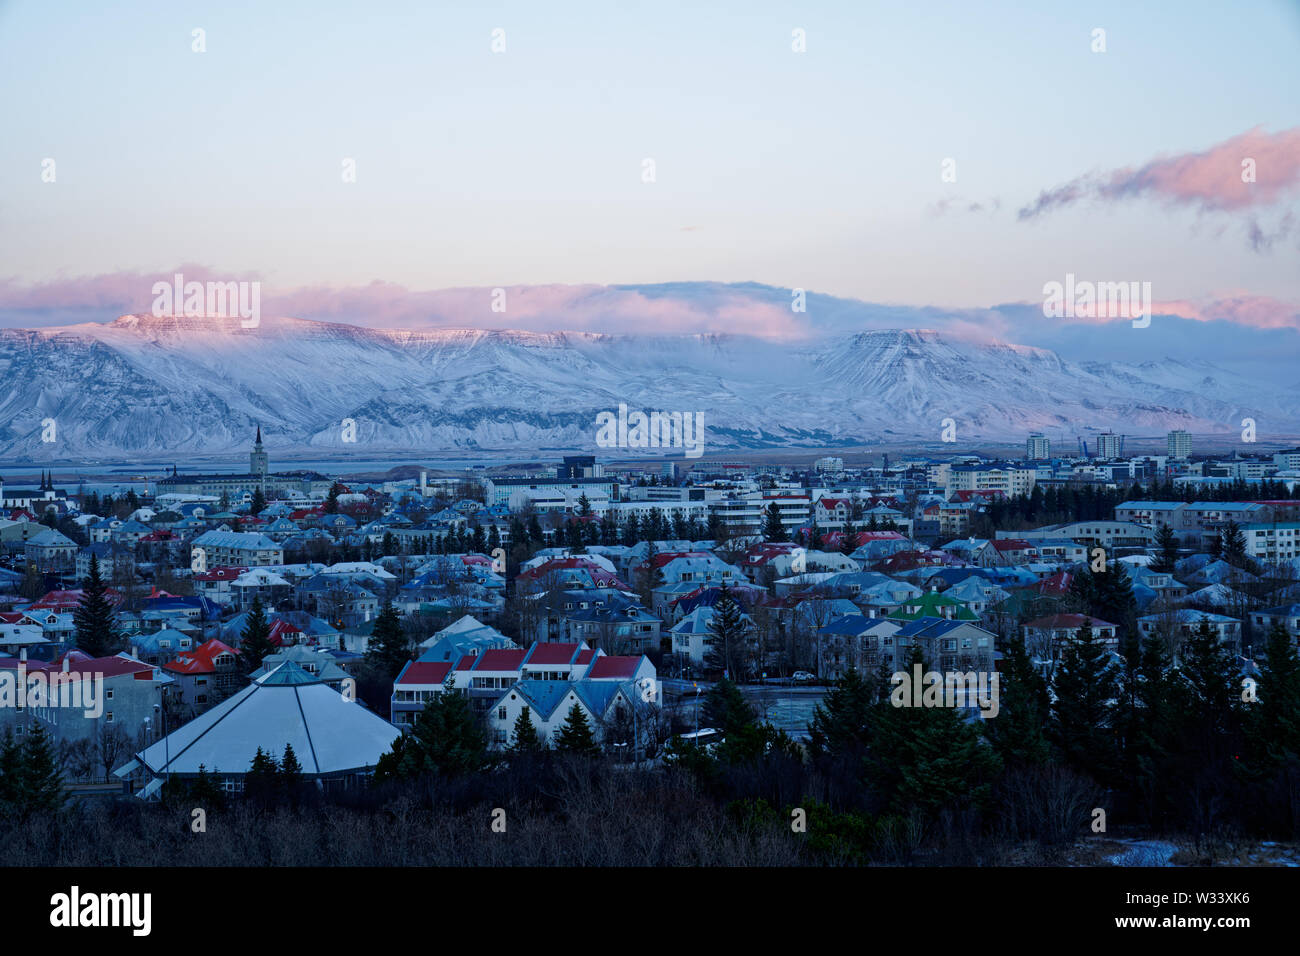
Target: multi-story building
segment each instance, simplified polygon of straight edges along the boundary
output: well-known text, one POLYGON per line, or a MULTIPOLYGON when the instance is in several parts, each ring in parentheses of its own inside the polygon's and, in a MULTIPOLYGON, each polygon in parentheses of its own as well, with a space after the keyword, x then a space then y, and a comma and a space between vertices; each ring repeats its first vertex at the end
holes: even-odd
POLYGON ((974 465, 954 465, 948 470, 945 494, 950 498, 956 491, 982 490, 997 491, 1008 497, 1031 494, 1036 481, 1037 468, 1015 463, 993 463, 974 465))
POLYGON ((219 496, 224 494, 233 499, 242 499, 260 489, 264 495, 270 496, 274 491, 294 492, 314 500, 324 500, 333 483, 328 477, 312 471, 269 472, 269 457, 263 447, 259 425, 254 446, 250 454, 250 472, 243 474, 182 474, 174 467, 172 474, 157 481, 157 491, 160 496, 165 494, 219 496))
POLYGON ((257 532, 234 532, 208 531, 194 539, 191 552, 193 569, 197 571, 223 566, 261 567, 284 564, 284 551, 282 545, 257 532))
POLYGON ((1187 459, 1191 452, 1191 434, 1184 430, 1173 430, 1167 433, 1167 444, 1168 456, 1172 459, 1187 459))
POLYGON ((1026 445, 1026 459, 1033 461, 1045 460, 1051 458, 1051 444, 1049 439, 1040 433, 1034 433, 1029 436, 1026 445))
POLYGON ((1300 556, 1300 522, 1280 522, 1278 523, 1249 523, 1241 526, 1241 530, 1245 538, 1247 554, 1256 560, 1268 564, 1286 561, 1300 556))
POLYGON ((1099 433, 1096 437, 1097 458, 1104 459, 1118 458, 1122 455, 1124 444, 1124 436, 1114 434, 1110 431, 1099 433))

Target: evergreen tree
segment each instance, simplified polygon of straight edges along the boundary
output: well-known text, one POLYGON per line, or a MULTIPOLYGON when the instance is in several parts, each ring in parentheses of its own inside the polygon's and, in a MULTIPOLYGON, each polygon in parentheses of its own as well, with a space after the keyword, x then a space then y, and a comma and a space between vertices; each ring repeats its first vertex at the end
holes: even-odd
POLYGON ((1152 570, 1163 573, 1173 573, 1178 559, 1178 542, 1176 534, 1170 526, 1161 524, 1156 537, 1156 558, 1150 566, 1152 570))
POLYGON ((997 719, 987 721, 987 734, 994 748, 1006 765, 1018 767, 1044 765, 1050 757, 1050 748, 1043 729, 1048 711, 1047 683, 1035 666, 1025 647, 1023 637, 1017 634, 1009 641, 1003 670, 999 676, 999 713, 997 719))
POLYGON ((1233 655, 1221 641, 1206 617, 1202 619, 1183 649, 1181 670, 1192 691, 1192 724, 1203 733, 1217 737, 1231 733, 1236 729, 1237 669, 1233 655))
MULTIPOLYGON (((884 705, 877 710, 872 744, 866 764, 866 775, 875 794, 894 813, 905 814, 917 810, 931 818, 943 809, 980 809, 987 802, 1001 764, 997 754, 981 740, 981 728, 967 720, 956 707, 907 707, 884 705)), ((919 646, 913 649, 912 664, 924 663, 919 646)))
POLYGON ((98 559, 92 554, 88 578, 83 586, 83 593, 74 616, 77 649, 95 658, 113 656, 123 649, 125 642, 117 626, 115 612, 106 595, 107 589, 101 577, 98 559))
POLYGON ((714 684, 707 692, 702 703, 702 718, 705 725, 719 731, 726 737, 738 735, 756 726, 757 718, 754 709, 745 698, 736 684, 728 678, 723 678, 714 684))
POLYGON ((1260 670, 1260 704, 1250 710, 1253 719, 1250 726, 1252 749, 1258 756, 1259 762, 1267 766, 1277 766, 1291 758, 1300 757, 1300 656, 1285 627, 1279 622, 1274 622, 1268 634, 1260 670))
POLYGON ((815 709, 809 725, 810 735, 810 749, 814 756, 862 756, 870 742, 873 712, 880 699, 879 690, 851 666, 836 682, 815 709))
POLYGON ((524 706, 514 724, 513 731, 513 739, 510 748, 512 753, 518 754, 538 752, 544 748, 530 716, 530 707, 524 706))
POLYGON ((225 794, 214 778, 212 774, 207 771, 205 765, 200 763, 196 778, 190 787, 189 794, 192 800, 201 807, 220 809, 224 804, 225 794))
POLYGON ((577 506, 577 514, 584 517, 592 514, 592 510, 590 502, 584 492, 580 497, 577 506))
POLYGON ((291 744, 287 743, 280 763, 279 784, 291 803, 296 803, 301 795, 303 780, 302 767, 291 744))
POLYGON ((253 492, 250 508, 250 514, 255 515, 259 515, 267 506, 267 501, 264 492, 259 485, 253 492))
POLYGON ((781 516, 775 502, 771 502, 765 511, 765 518, 763 535, 764 541, 777 543, 789 541, 788 536, 781 520, 781 516))
POLYGON ((259 595, 255 596, 253 603, 248 613, 241 636, 240 649, 240 663, 245 670, 250 673, 258 669, 266 656, 275 653, 276 647, 270 639, 270 625, 259 595))
POLYGON ((399 617, 390 600, 386 599, 375 622, 366 652, 366 661, 389 681, 395 679, 400 670, 410 659, 410 641, 399 617))
POLYGON ((571 707, 565 720, 556 737, 556 749, 562 752, 591 756, 599 755, 600 749, 596 743, 589 723, 582 709, 575 703, 571 707))
POLYGON ((23 747, 20 779, 20 803, 25 813, 48 813, 60 810, 66 799, 61 772, 53 742, 40 723, 32 721, 25 736, 23 747))
POLYGON ((338 499, 343 487, 338 482, 332 484, 323 507, 324 514, 337 514, 339 511, 338 499))
POLYGON ((6 728, 3 737, 0 741, 0 819, 18 814, 22 807, 22 786, 23 758, 21 745, 10 728, 6 728))
POLYGON ((1223 560, 1234 567, 1250 571, 1254 563, 1247 553, 1247 544, 1244 532, 1236 522, 1229 520, 1220 531, 1221 549, 1221 555, 1223 560))
POLYGON ((268 754, 259 746, 256 751, 249 770, 245 775, 244 792, 246 798, 264 804, 271 803, 277 798, 280 788, 280 768, 274 756, 268 754))
POLYGON ((729 588, 724 584, 714 605, 708 628, 710 642, 705 654, 705 665, 712 670, 724 672, 724 676, 739 680, 745 676, 745 649, 747 630, 741 609, 732 596, 729 588))
POLYGON ((1114 667, 1104 644, 1096 638, 1089 622, 1085 621, 1066 645, 1053 683, 1056 699, 1051 718, 1050 733, 1068 764, 1102 782, 1109 782, 1115 773, 1117 757, 1113 718, 1118 686, 1114 667))
POLYGON ((413 769, 417 772, 431 771, 451 777, 482 771, 489 765, 486 735, 477 717, 473 714, 467 697, 454 689, 454 681, 449 679, 446 689, 428 702, 414 724, 412 731, 417 747, 412 760, 408 761, 408 772, 413 769))

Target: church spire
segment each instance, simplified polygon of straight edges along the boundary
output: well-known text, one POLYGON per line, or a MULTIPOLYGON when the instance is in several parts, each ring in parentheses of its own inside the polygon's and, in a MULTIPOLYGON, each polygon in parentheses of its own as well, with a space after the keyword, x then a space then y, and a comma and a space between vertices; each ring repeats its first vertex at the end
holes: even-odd
POLYGON ((260 429, 260 422, 257 427, 256 437, 255 442, 258 446, 262 444, 262 439, 260 429))

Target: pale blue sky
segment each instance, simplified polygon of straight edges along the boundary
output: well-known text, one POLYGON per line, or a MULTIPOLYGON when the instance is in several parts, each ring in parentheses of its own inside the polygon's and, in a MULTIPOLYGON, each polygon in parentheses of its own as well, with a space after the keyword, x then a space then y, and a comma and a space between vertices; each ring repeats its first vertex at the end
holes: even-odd
MULTIPOLYGON (((1246 214, 1197 212, 1148 199, 1102 206, 1085 203, 1024 223, 1015 214, 1041 192, 1087 173, 1141 165, 1158 156, 1204 150, 1259 125, 1272 134, 1300 126, 1300 5, 1293 0, 1049 3, 767 3, 536 3, 127 2, 110 5, 14 0, 0 3, 0 277, 24 284, 122 271, 163 272, 188 261, 230 273, 258 273, 273 288, 389 281, 414 289, 533 283, 639 283, 682 280, 755 281, 883 302, 973 307, 1038 299, 1043 283, 1071 271, 1086 277, 1151 280, 1157 301, 1243 293, 1300 302, 1296 238, 1257 252, 1244 240, 1246 214), (1000 206, 992 211, 935 213, 944 198, 1000 206), (1090 52, 1092 28, 1106 29, 1107 53, 1090 52), (356 158, 358 182, 341 182, 342 158, 356 158), (791 29, 807 30, 807 53, 791 52, 791 29), (43 158, 57 160, 57 183, 40 182, 43 158), (940 182, 943 158, 956 159, 957 183, 940 182), (491 30, 506 30, 506 53, 491 53, 491 30), (191 52, 193 28, 206 30, 207 53, 191 52), (656 160, 657 182, 640 181, 644 157, 656 160)), ((1275 226, 1295 200, 1251 211, 1275 226)))

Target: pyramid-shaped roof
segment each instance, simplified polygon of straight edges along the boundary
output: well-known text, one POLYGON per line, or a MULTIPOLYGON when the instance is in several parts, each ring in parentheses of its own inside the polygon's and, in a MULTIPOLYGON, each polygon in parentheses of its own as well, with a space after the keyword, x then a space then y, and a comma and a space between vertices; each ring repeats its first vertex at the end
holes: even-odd
POLYGON ((278 758, 291 743, 306 776, 326 776, 358 771, 374 766, 401 733, 392 724, 339 693, 293 662, 285 662, 242 690, 135 755, 153 774, 197 774, 200 764, 210 773, 246 774, 258 748, 278 758))

